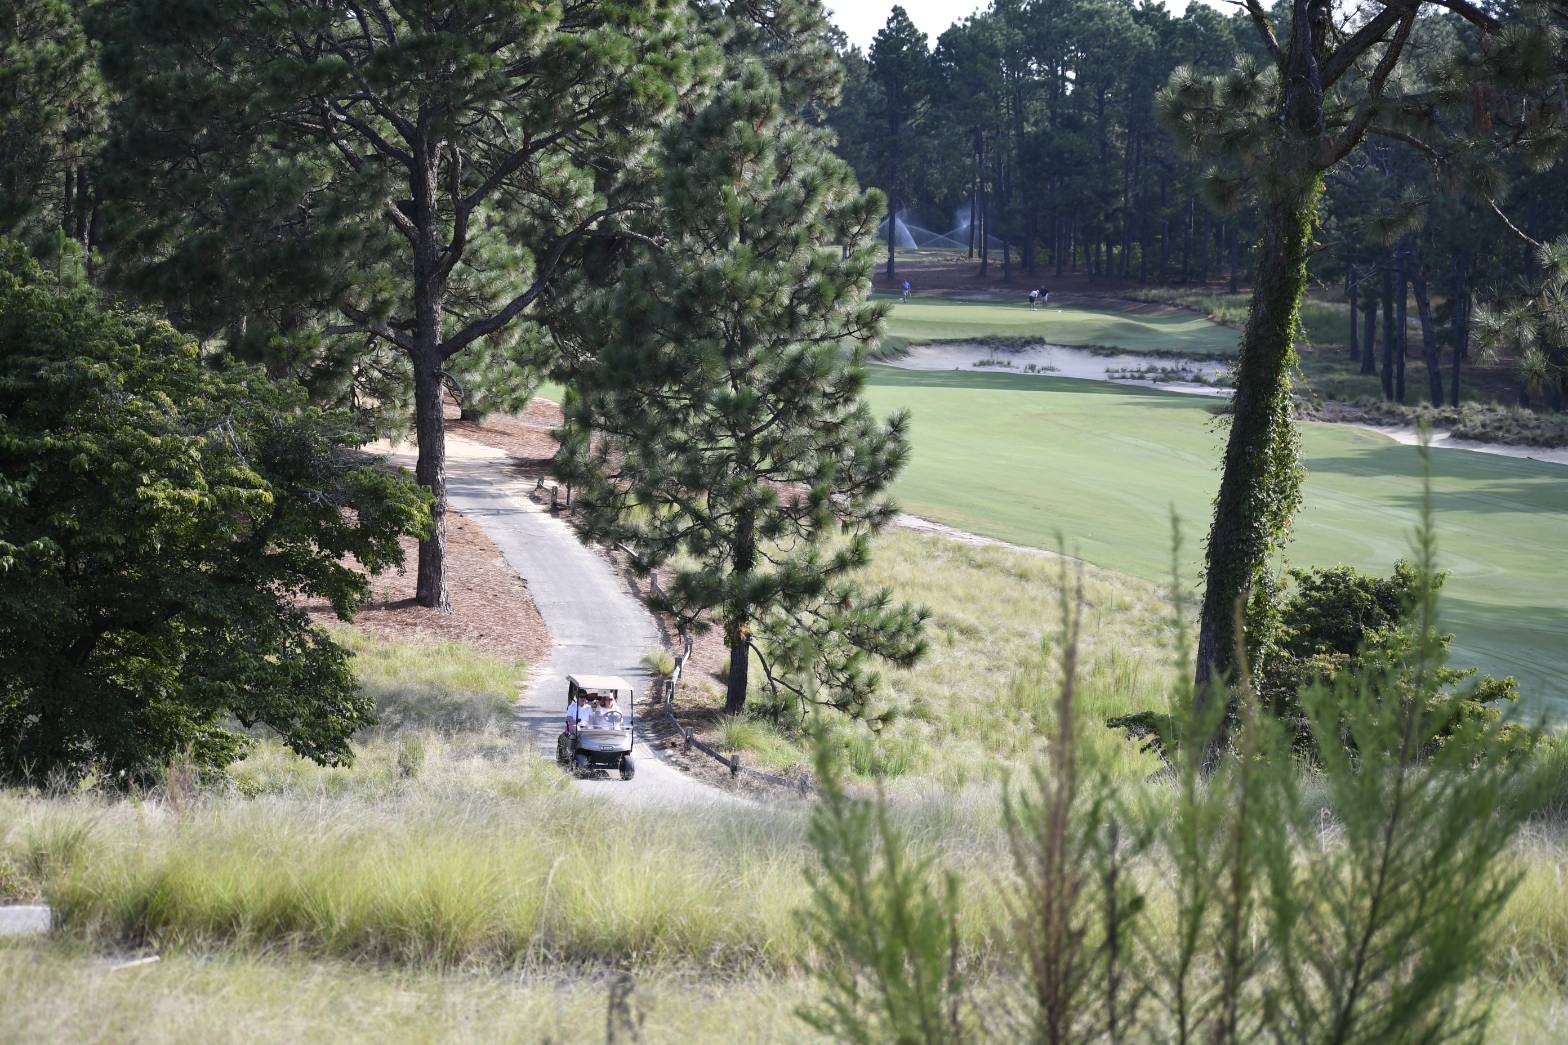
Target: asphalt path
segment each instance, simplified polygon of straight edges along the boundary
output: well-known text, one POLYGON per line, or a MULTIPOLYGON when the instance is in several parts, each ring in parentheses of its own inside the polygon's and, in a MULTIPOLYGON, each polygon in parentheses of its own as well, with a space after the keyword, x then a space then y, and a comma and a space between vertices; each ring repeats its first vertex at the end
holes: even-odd
MULTIPOLYGON (((653 619, 604 557, 585 546, 566 522, 528 497, 529 484, 506 475, 507 453, 460 437, 446 436, 449 506, 478 523, 523 580, 551 635, 554 647, 547 663, 532 665, 529 684, 518 705, 517 726, 524 739, 543 757, 554 759, 556 739, 564 721, 567 674, 620 674, 638 691, 637 719, 653 709, 643 703, 651 680, 639 665, 644 653, 663 647, 653 619)), ((610 774, 579 780, 581 788, 617 801, 714 805, 745 801, 696 779, 663 760, 639 724, 634 755, 636 773, 630 782, 610 774)), ((400 446, 387 455, 392 461, 412 468, 412 452, 400 446)))

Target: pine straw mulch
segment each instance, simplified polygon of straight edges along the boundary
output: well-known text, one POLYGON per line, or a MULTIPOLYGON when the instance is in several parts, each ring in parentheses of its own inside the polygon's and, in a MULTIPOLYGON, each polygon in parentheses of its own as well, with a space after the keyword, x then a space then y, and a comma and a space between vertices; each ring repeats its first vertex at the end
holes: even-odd
POLYGON ((448 432, 506 452, 511 456, 510 469, 514 477, 534 480, 551 477, 551 463, 559 446, 552 434, 564 421, 560 405, 547 399, 533 398, 521 415, 490 417, 479 423, 450 418, 447 423, 448 432))
MULTIPOLYGON (((411 538, 402 539, 405 561, 403 571, 385 573, 372 579, 370 600, 355 615, 351 626, 365 634, 394 641, 432 644, 446 642, 459 643, 490 656, 536 663, 547 659, 552 648, 552 639, 523 582, 477 523, 454 511, 447 514, 447 541, 450 611, 442 612, 421 607, 412 600, 418 544, 411 538)), ((338 623, 338 619, 322 600, 310 600, 302 605, 317 623, 338 623)))

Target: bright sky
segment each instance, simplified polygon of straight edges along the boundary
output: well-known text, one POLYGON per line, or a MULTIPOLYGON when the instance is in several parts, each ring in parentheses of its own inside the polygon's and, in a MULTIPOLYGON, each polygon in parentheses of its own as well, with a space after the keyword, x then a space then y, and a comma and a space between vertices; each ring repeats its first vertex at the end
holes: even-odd
MULTIPOLYGON (((895 2, 901 3, 916 26, 926 34, 931 45, 948 26, 989 5, 978 0, 826 0, 825 4, 837 26, 847 34, 849 41, 867 51, 875 33, 884 25, 895 2)), ((1166 6, 1175 11, 1185 10, 1187 0, 1166 0, 1166 6)), ((1222 7, 1228 6, 1217 0, 1206 0, 1211 6, 1222 7)))

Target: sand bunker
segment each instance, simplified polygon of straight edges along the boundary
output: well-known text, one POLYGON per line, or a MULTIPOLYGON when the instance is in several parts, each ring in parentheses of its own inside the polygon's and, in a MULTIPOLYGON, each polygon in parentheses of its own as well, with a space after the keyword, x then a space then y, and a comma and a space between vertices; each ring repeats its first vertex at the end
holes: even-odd
POLYGON ((1227 396, 1230 390, 1201 382, 1223 380, 1227 364, 1217 361, 1124 353, 1104 355, 1080 348, 1047 345, 1014 350, 998 348, 979 343, 943 343, 911 346, 906 356, 886 362, 893 367, 921 371, 961 370, 1106 381, 1209 396, 1227 396))
MULTIPOLYGON (((943 371, 960 370, 1102 381, 1151 387, 1179 393, 1223 397, 1231 394, 1230 388, 1198 382, 1225 380, 1227 364, 1213 360, 1152 356, 1133 353, 1102 355, 1085 349, 1062 346, 1041 346, 1015 350, 999 348, 977 342, 911 345, 906 356, 884 362, 891 366, 918 371, 943 371)), ((1449 430, 1432 430, 1430 445, 1435 448, 1463 450, 1568 466, 1568 448, 1551 448, 1486 442, 1456 438, 1449 430)), ((1414 426, 1351 424, 1358 428, 1382 434, 1406 445, 1419 445, 1419 433, 1414 426)))

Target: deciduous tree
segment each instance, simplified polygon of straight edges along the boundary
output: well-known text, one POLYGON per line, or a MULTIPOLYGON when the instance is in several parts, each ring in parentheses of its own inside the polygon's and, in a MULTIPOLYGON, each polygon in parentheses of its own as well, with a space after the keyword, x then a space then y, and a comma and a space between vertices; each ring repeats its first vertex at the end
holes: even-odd
POLYGON ((201 363, 196 346, 163 323, 101 309, 91 291, 63 289, 11 246, 0 242, 0 777, 98 766, 128 779, 185 754, 202 766, 219 767, 239 756, 249 740, 232 725, 271 727, 294 751, 327 765, 347 762, 351 734, 370 720, 372 707, 351 676, 347 654, 307 618, 297 600, 320 598, 346 619, 367 592, 367 576, 344 561, 349 556, 372 573, 401 562, 400 535, 419 533, 429 520, 426 499, 413 484, 351 453, 360 441, 347 416, 307 406, 297 388, 274 384, 249 367, 215 369, 201 363))

